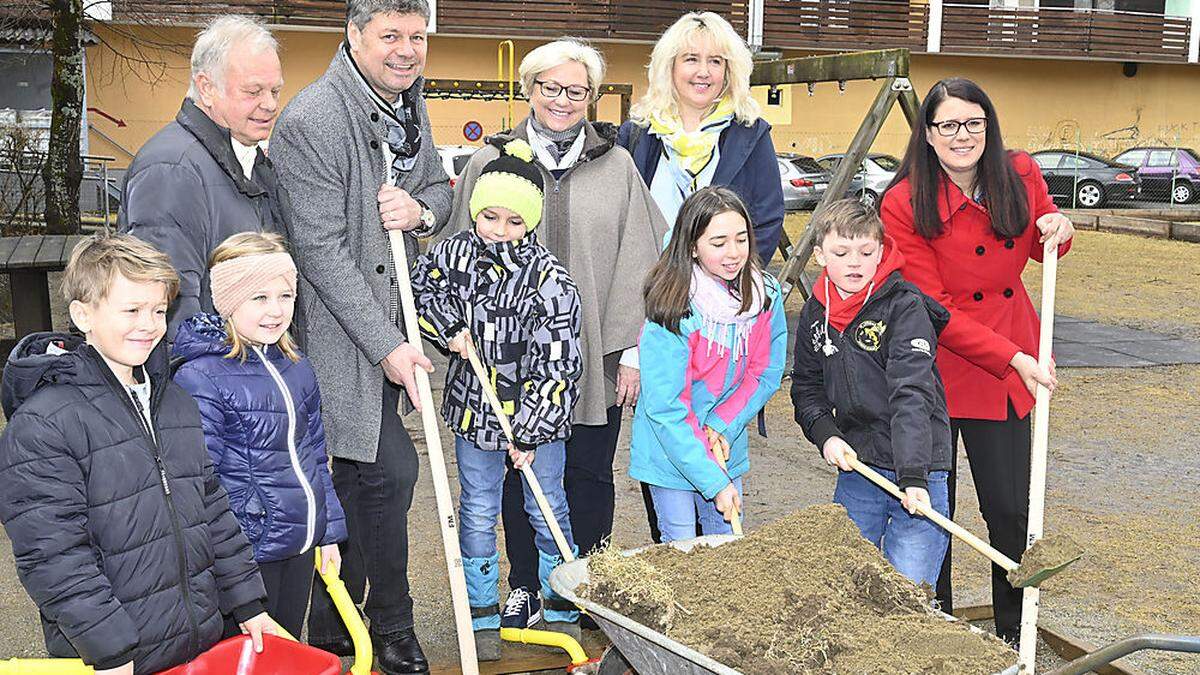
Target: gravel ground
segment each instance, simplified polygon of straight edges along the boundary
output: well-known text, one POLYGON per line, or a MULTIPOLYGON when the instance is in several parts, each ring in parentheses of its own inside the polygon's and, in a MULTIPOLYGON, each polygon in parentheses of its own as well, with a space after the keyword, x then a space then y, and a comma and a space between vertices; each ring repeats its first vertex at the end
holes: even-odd
MULTIPOLYGON (((1042 617, 1071 635, 1100 644, 1139 632, 1200 633, 1200 597, 1194 589, 1200 574, 1200 527, 1193 488, 1200 482, 1194 439, 1200 434, 1200 414, 1195 405, 1200 385, 1200 365, 1135 369, 1059 369, 1060 383, 1052 408, 1046 530, 1071 534, 1087 549, 1085 558, 1043 586, 1042 617)), ((1200 322, 1200 309, 1182 294, 1200 289, 1200 259, 1187 244, 1082 231, 1075 249, 1061 265, 1059 308, 1064 314, 1189 335, 1200 322)), ((793 423, 786 390, 768 404, 769 438, 752 438, 752 469, 746 482, 746 526, 751 529, 791 511, 830 499, 835 477, 793 423)), ((456 659, 444 561, 428 464, 423 453, 421 477, 410 518, 412 546, 410 569, 420 635, 434 663, 453 663, 456 659)), ((17 581, 6 538, 0 537, 0 638, 0 657, 37 656, 42 648, 36 610, 17 581)), ((633 547, 649 542, 639 489, 628 476, 628 432, 626 428, 616 459, 617 506, 614 539, 619 547, 633 547)), ((956 603, 962 606, 988 602, 988 567, 984 558, 959 545, 955 558, 956 603)), ((1142 653, 1127 660, 1147 673, 1161 675, 1200 674, 1200 658, 1142 653)), ((984 533, 965 454, 960 456, 959 521, 973 532, 984 533)), ((457 492, 455 466, 448 466, 453 492, 457 492)), ((1027 280, 1036 299, 1036 284, 1027 280)), ((420 427, 413 416, 409 428, 420 427)))

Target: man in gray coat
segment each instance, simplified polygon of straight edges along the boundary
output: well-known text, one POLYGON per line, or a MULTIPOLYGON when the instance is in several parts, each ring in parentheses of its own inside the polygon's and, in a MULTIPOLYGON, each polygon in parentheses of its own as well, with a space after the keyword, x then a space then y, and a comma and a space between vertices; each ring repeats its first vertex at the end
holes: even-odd
MULTIPOLYGON (((413 617, 407 577, 407 511, 411 504, 418 464, 414 446, 397 413, 402 385, 411 401, 417 401, 413 368, 431 369, 430 363, 403 336, 397 284, 387 233, 390 228, 404 230, 410 266, 416 260, 417 236, 432 234, 449 220, 452 191, 435 148, 422 90, 429 8, 424 0, 349 0, 346 37, 324 75, 297 95, 281 114, 271 144, 272 155, 294 208, 288 231, 302 278, 296 315, 302 343, 315 368, 323 396, 325 425, 335 488, 347 514, 349 538, 343 549, 343 576, 353 597, 361 599, 366 581, 370 588, 365 606, 378 659, 385 673, 426 672, 427 664, 413 631, 413 617)), ((350 641, 323 589, 315 588, 309 624, 309 642, 335 653, 352 654, 350 641)))
POLYGON ((233 15, 214 19, 198 36, 191 57, 191 85, 176 119, 153 136, 140 150, 126 173, 118 219, 120 231, 132 234, 167 252, 180 277, 180 293, 169 314, 169 337, 173 339, 178 324, 200 311, 213 312, 207 262, 212 250, 227 237, 243 231, 283 231, 288 207, 277 185, 275 170, 258 145, 267 138, 279 109, 279 96, 283 83, 277 41, 258 19, 233 15))

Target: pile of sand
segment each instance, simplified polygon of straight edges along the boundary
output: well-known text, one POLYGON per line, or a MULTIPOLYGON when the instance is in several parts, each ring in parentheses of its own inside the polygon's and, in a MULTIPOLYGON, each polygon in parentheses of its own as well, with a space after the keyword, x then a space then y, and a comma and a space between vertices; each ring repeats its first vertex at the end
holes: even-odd
POLYGON ((907 674, 974 675, 1000 672, 1015 663, 1018 655, 995 637, 974 632, 963 622, 950 622, 929 608, 929 594, 895 571, 872 545, 863 539, 841 506, 831 504, 807 508, 768 525, 742 539, 715 548, 699 547, 686 554, 669 547, 656 547, 631 558, 611 550, 589 558, 590 583, 579 590, 581 596, 625 614, 747 675, 772 673, 907 674))

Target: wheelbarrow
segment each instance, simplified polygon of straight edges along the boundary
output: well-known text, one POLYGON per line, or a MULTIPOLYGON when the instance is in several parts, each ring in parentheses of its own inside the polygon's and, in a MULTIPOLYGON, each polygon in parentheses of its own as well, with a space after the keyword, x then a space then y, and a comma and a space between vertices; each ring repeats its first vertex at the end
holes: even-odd
MULTIPOLYGON (((340 660, 336 655, 300 643, 278 625, 279 636, 265 635, 263 652, 255 653, 250 636, 242 635, 221 641, 192 661, 162 672, 158 675, 343 675, 340 660)), ((320 554, 315 553, 318 572, 351 636, 355 651, 354 662, 348 672, 352 675, 378 675, 369 669, 373 661, 372 648, 367 629, 335 568, 320 573, 320 554)), ((0 659, 0 675, 91 675, 95 670, 80 659, 0 659)))
MULTIPOLYGON (((668 637, 609 608, 579 597, 575 590, 588 581, 587 559, 580 559, 560 566, 551 573, 549 583, 558 594, 588 612, 596 621, 637 675, 742 675, 738 671, 668 637)), ((677 541, 658 546, 672 546, 686 553, 697 546, 718 546, 737 539, 736 535, 708 535, 699 538, 677 541)), ((1019 667, 1015 664, 996 675, 1017 675, 1019 667)), ((625 555, 640 553, 645 548, 628 551, 625 555)), ((958 621, 954 617, 942 614, 947 621, 958 621)), ((984 634, 981 629, 970 627, 972 631, 984 634)))

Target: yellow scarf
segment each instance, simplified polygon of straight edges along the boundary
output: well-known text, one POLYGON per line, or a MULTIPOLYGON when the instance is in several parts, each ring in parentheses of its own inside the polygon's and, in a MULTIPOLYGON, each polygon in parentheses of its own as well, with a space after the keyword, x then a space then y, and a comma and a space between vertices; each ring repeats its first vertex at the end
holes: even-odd
POLYGON ((708 163, 719 140, 720 133, 732 119, 734 111, 733 103, 729 97, 723 97, 709 115, 702 119, 697 130, 689 132, 684 130, 681 119, 674 114, 652 116, 650 120, 650 131, 662 139, 663 143, 671 148, 678 158, 679 164, 693 176, 698 175, 708 163))

